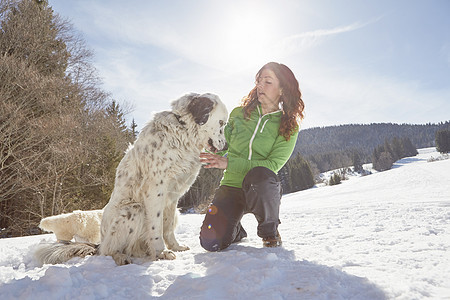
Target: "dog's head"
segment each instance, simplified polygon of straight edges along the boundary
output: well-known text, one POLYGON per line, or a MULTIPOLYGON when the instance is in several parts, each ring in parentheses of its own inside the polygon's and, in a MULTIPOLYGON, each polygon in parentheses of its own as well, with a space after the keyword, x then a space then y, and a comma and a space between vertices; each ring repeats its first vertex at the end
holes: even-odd
POLYGON ((224 134, 224 127, 228 118, 228 113, 226 108, 218 96, 210 93, 203 94, 191 93, 173 102, 172 103, 172 112, 181 116, 183 121, 191 123, 196 126, 200 136, 198 137, 202 143, 207 143, 207 145, 201 145, 213 151, 220 151, 226 149, 227 146, 224 134))

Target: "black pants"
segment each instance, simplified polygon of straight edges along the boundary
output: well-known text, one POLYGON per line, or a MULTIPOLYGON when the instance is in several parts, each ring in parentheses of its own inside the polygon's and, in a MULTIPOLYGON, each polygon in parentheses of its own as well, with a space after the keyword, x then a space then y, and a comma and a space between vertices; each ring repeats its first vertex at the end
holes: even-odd
POLYGON ((259 237, 264 238, 276 235, 278 224, 279 226, 279 209, 282 192, 280 181, 275 173, 268 169, 263 167, 255 167, 248 172, 244 179, 242 189, 228 186, 220 186, 217 190, 213 202, 209 207, 202 225, 200 235, 200 243, 205 250, 212 251, 218 251, 227 248, 231 243, 236 242, 247 236, 245 231, 240 222, 244 214, 249 213, 253 213, 258 221, 257 233, 259 237))

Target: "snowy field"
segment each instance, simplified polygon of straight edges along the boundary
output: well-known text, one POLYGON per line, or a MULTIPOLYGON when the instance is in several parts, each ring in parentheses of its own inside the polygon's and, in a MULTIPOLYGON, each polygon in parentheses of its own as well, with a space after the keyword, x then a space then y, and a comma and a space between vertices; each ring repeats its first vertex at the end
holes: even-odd
POLYGON ((401 159, 391 170, 362 177, 354 177, 338 185, 315 188, 284 196, 282 200, 280 232, 283 240, 283 248, 265 249, 256 234, 256 222, 252 215, 246 215, 242 222, 250 237, 224 251, 217 253, 207 253, 199 246, 198 235, 203 216, 194 214, 181 215, 177 234, 179 241, 189 246, 191 250, 177 254, 177 260, 149 262, 118 267, 110 257, 93 256, 82 259, 76 258, 64 264, 38 266, 32 257, 33 249, 42 240, 53 241, 53 234, 20 238, 0 239, 0 299, 149 299, 153 298, 172 299, 425 299, 450 299, 450 159, 428 163, 427 158, 440 156, 434 149, 422 149, 417 157, 401 159))

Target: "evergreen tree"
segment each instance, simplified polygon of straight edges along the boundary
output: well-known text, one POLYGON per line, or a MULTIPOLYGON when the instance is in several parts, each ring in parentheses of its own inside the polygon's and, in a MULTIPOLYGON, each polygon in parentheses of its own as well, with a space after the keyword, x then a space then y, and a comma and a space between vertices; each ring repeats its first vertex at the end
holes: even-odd
POLYGON ((398 137, 394 137, 391 142, 391 146, 392 152, 391 154, 394 161, 396 161, 401 158, 406 157, 404 154, 405 153, 403 145, 398 137))
MULTIPOLYGON (((396 156, 396 152, 395 154, 388 139, 386 137, 384 144, 384 152, 388 153, 390 155, 391 159, 393 162, 397 160, 399 157, 396 156)), ((381 156, 380 157, 381 159, 381 156)))
POLYGON ((359 173, 363 171, 363 164, 360 155, 357 151, 354 151, 352 155, 352 163, 354 167, 354 171, 359 173))
POLYGON ((386 151, 382 152, 378 161, 376 170, 381 171, 383 171, 391 169, 394 161, 390 153, 386 151))
POLYGON ((1 21, 1 27, 0 50, 1 55, 13 56, 36 68, 38 72, 44 75, 50 75, 64 78, 70 54, 65 43, 60 34, 60 28, 51 8, 48 5, 48 1, 30 0, 19 1, 15 5, 9 1, 2 1, 0 10, 3 14, 1 21))
POLYGON ((438 151, 442 153, 446 153, 450 152, 450 130, 441 130, 437 132, 436 133, 436 147, 438 151))
POLYGON ((299 153, 289 159, 285 166, 280 170, 279 174, 281 178, 284 193, 290 193, 310 188, 314 186, 314 178, 309 164, 299 153))
POLYGON ((395 161, 402 158, 407 157, 414 156, 418 154, 417 150, 412 144, 409 138, 404 138, 400 139, 396 137, 394 137, 390 143, 387 139, 384 144, 379 146, 374 149, 372 157, 373 157, 372 163, 375 170, 382 171, 390 169, 395 161))
POLYGON ((124 132, 128 131, 127 130, 126 121, 124 117, 124 113, 122 109, 118 103, 114 100, 112 100, 110 104, 106 107, 106 111, 107 115, 111 120, 113 123, 114 127, 119 129, 124 132))
POLYGON ((414 156, 418 154, 418 152, 415 146, 414 146, 409 138, 405 137, 406 138, 402 138, 401 141, 403 148, 404 152, 403 153, 403 157, 409 157, 414 156))
POLYGON ((139 133, 136 129, 138 125, 136 123, 134 117, 132 120, 131 127, 132 137, 134 141, 137 137, 139 133))

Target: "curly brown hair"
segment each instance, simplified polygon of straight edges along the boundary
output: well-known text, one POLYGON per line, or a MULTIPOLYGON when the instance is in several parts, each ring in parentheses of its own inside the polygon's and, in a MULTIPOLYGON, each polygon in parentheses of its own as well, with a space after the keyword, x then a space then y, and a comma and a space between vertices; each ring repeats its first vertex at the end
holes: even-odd
MULTIPOLYGON (((304 118, 303 111, 305 106, 301 96, 301 93, 298 82, 293 73, 286 65, 274 62, 269 62, 258 71, 255 77, 257 82, 263 70, 268 69, 274 72, 280 83, 280 86, 283 92, 280 101, 282 111, 281 124, 280 122, 279 134, 283 136, 288 141, 293 132, 297 130, 301 120, 304 118)), ((249 119, 252 111, 256 108, 259 103, 257 92, 257 87, 255 86, 243 100, 241 105, 243 108, 245 118, 249 119)))

